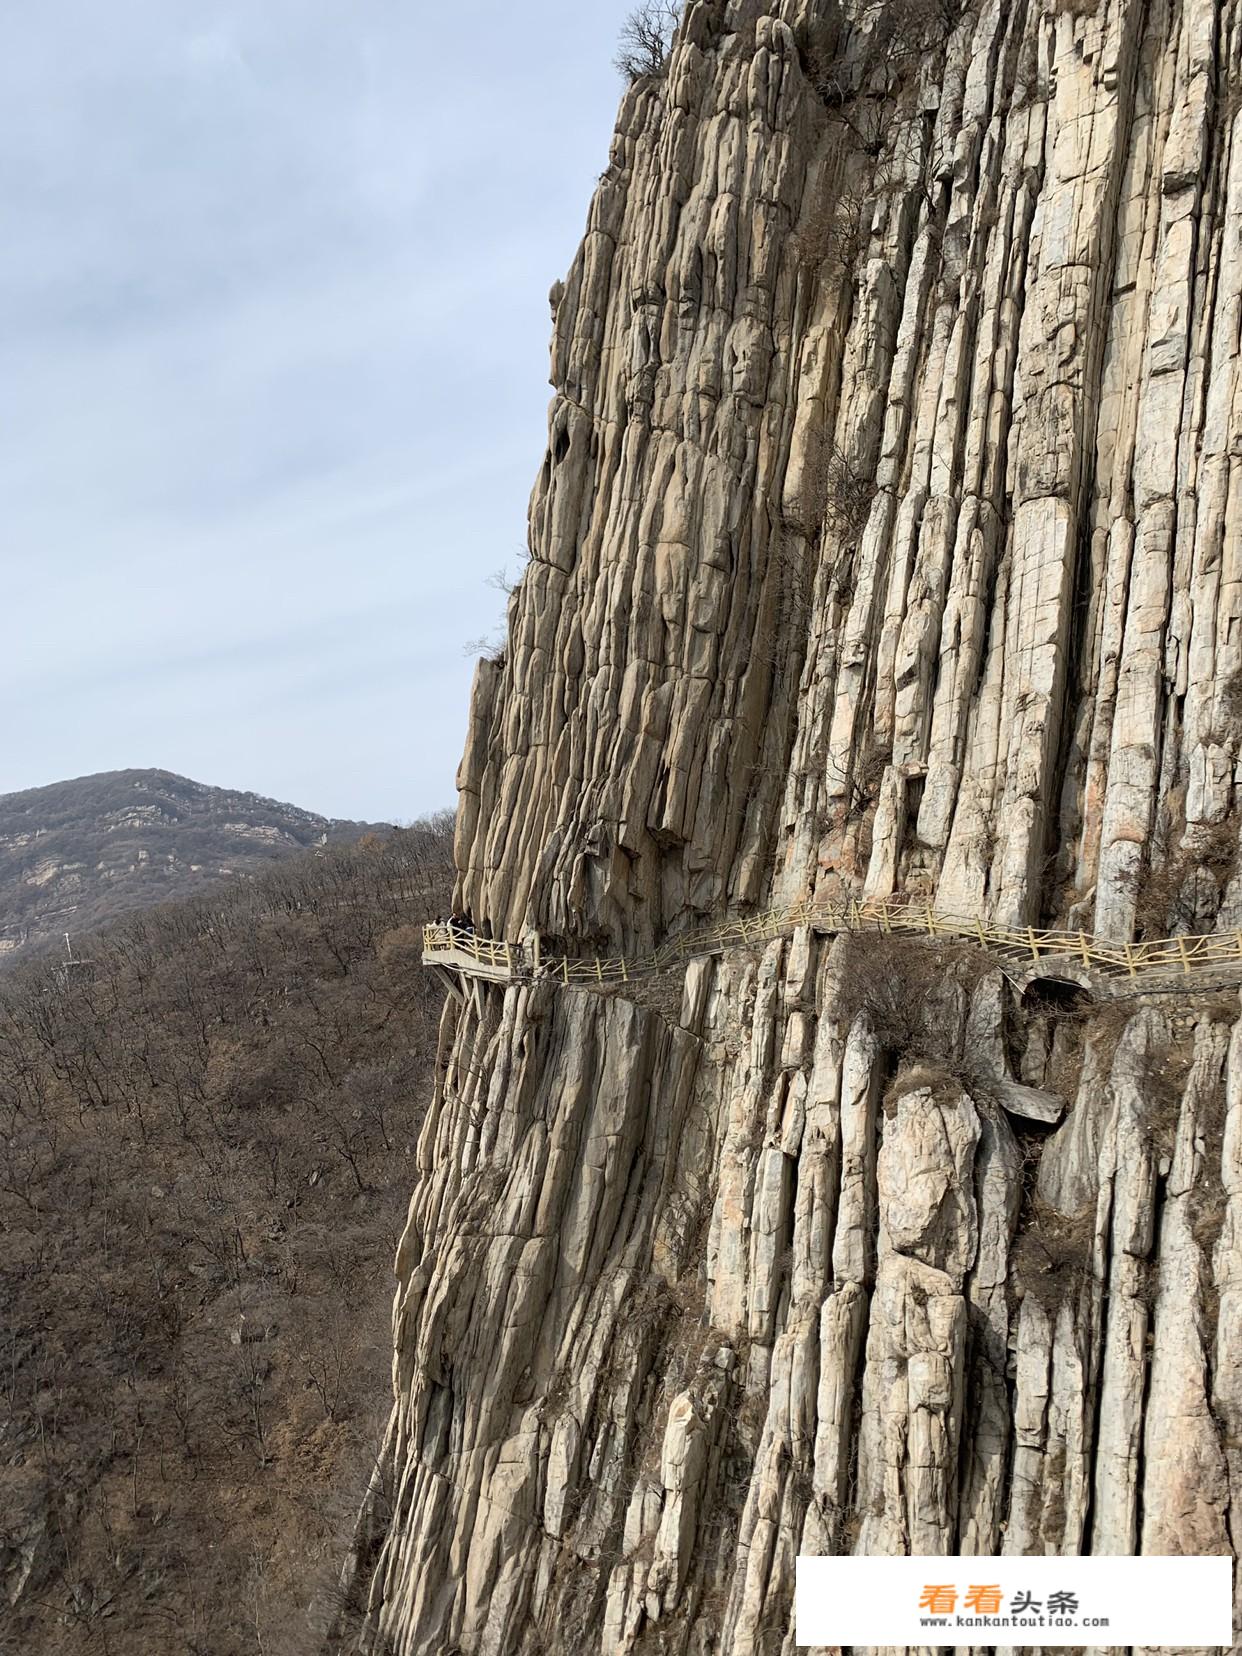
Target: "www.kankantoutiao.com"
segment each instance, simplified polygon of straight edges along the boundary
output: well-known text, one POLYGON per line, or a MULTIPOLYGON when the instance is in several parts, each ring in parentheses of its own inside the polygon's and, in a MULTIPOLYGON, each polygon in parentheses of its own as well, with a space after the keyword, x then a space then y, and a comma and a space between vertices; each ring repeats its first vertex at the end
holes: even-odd
POLYGON ((1032 1630, 1049 1628, 1082 1629, 1106 1628, 1110 1625, 1108 1617, 994 1616, 974 1616, 958 1614, 952 1617, 920 1617, 920 1625, 926 1628, 1013 1629, 1032 1630))

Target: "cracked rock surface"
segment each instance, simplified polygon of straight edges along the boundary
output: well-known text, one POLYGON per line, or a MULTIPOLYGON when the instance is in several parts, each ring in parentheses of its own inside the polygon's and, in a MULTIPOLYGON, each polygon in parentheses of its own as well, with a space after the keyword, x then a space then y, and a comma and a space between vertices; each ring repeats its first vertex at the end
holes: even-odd
MULTIPOLYGON (((986 922, 1080 927, 1117 940, 1242 926, 1237 807, 1242 719, 1242 4, 1237 0, 981 0, 962 12, 915 0, 839 8, 819 0, 692 0, 665 70, 628 91, 578 256, 554 295, 550 441, 529 509, 531 562, 512 603, 504 656, 479 666, 459 783, 459 901, 497 935, 621 953, 730 914, 818 896, 904 894, 986 922)), ((476 984, 444 1010, 437 1090, 396 1270, 393 1422, 363 1520, 351 1589, 363 1609, 360 1649, 397 1656, 535 1656, 535 1652, 793 1654, 793 1560, 806 1552, 1233 1552, 1242 1531, 1242 1036, 1237 987, 1099 1006, 1067 984, 1015 983, 971 953, 802 932, 690 965, 678 997, 476 984)))

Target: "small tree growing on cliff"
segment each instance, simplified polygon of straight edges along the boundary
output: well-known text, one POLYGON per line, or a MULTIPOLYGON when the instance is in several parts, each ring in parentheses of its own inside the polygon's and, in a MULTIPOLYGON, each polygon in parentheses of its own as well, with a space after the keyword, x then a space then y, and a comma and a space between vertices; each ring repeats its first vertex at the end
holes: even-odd
POLYGON ((854 124, 846 109, 865 96, 891 96, 916 75, 928 57, 941 52, 966 9, 961 0, 874 0, 856 15, 849 52, 831 57, 815 51, 805 60, 808 76, 826 105, 849 125, 854 124))
POLYGON ((680 5, 674 0, 645 0, 630 13, 623 26, 614 63, 619 72, 632 84, 647 76, 660 76, 666 68, 673 36, 680 17, 680 5))

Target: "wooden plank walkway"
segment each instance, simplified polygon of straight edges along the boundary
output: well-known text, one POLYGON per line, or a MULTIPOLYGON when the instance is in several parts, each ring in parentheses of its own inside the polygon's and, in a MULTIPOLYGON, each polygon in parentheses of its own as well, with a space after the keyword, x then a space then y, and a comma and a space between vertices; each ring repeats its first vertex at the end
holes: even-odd
POLYGON ((423 962, 489 981, 504 983, 542 978, 580 987, 614 985, 650 976, 691 958, 761 944, 806 925, 819 934, 865 931, 970 943, 1045 976, 1090 977, 1136 988, 1145 983, 1164 988, 1204 975, 1226 982, 1242 975, 1242 932, 1216 933, 1128 943, 1097 939, 1088 932, 990 926, 979 919, 942 914, 928 904, 885 901, 835 904, 801 903, 755 916, 734 919, 675 938, 654 951, 638 956, 550 956, 516 943, 490 940, 445 924, 427 925, 423 937, 423 962))

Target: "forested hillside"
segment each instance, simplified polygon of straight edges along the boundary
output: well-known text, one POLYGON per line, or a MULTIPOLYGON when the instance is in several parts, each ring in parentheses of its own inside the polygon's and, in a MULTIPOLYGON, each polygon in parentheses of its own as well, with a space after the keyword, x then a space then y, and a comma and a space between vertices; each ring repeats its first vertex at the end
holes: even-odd
POLYGON ((335 1610, 332 1588, 389 1400, 389 1312, 393 1247, 413 1180, 412 1147, 431 1082, 439 1000, 419 965, 420 922, 449 901, 450 821, 438 817, 380 841, 293 858, 255 881, 125 919, 91 941, 89 968, 22 965, 0 987, 0 1298, 0 1649, 4 1656, 295 1653, 315 1648, 314 1626, 335 1610))

